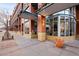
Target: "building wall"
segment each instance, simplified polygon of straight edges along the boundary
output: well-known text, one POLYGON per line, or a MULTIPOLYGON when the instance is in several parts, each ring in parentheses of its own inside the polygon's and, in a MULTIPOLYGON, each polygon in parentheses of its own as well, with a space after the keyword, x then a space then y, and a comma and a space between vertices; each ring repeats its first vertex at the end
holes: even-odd
POLYGON ((13 29, 15 31, 18 29, 19 31, 20 29, 19 30, 21 24, 20 20, 21 20, 19 16, 22 9, 22 3, 18 3, 14 9, 14 11, 12 15, 11 16, 10 21, 11 29, 13 29), (16 21, 17 21, 18 24, 16 24, 15 20, 16 21), (16 27, 15 29, 16 26, 14 25, 17 25, 17 29, 16 27), (19 20, 18 21, 18 19, 19 19, 19 20), (20 23, 19 24, 19 22, 20 22, 20 23), (12 27, 12 26, 13 26, 14 27, 12 27), (19 27, 19 28, 18 28, 18 27, 19 27))
POLYGON ((79 38, 79 5, 77 5, 76 8, 76 37, 79 38))
POLYGON ((75 39, 75 38, 74 34, 73 36, 61 36, 63 37, 53 36, 48 35, 45 37, 49 40, 54 41, 56 40, 59 39, 66 41, 71 41, 75 39))
MULTIPOLYGON (((18 15, 22 9, 22 3, 18 3, 13 14, 11 18, 11 22, 10 20, 11 24, 10 22, 11 25, 13 21, 17 19, 19 20, 17 21, 18 23, 18 31, 23 31, 23 26, 21 22, 21 19, 18 15)), ((44 36, 45 35, 46 29, 45 28, 45 24, 43 27, 42 24, 45 23, 45 17, 41 16, 41 18, 40 16, 38 22, 41 24, 38 24, 38 32, 44 32, 44 36), (44 23, 43 21, 44 19, 44 23)), ((76 6, 76 18, 77 18, 76 31, 77 37, 79 37, 79 6, 76 6)), ((29 26, 29 32, 33 32, 34 30, 34 22, 32 18, 30 16, 29 20, 29 24, 30 28, 29 26)), ((34 9, 34 8, 30 2, 29 7, 27 10, 32 13, 36 13, 34 12, 38 9, 34 9)), ((47 36, 47 39, 51 39, 56 38, 58 37, 51 36, 47 36)), ((44 5, 41 3, 39 5, 38 3, 38 8, 40 8, 44 5)), ((69 38, 65 37, 62 38, 66 39, 64 38, 69 39, 71 37, 71 39, 75 37, 73 35, 72 38, 70 35, 69 38)), ((16 26, 13 26, 14 30, 15 28, 14 27, 16 26)), ((40 33, 39 37, 41 35, 40 33)), ((31 36, 30 34, 29 36, 31 36)))

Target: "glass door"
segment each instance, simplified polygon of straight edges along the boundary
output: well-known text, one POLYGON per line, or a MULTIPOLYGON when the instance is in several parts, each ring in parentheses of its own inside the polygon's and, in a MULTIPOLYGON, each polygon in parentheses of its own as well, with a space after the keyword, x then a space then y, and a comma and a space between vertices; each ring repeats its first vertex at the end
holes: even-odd
POLYGON ((57 36, 58 34, 58 17, 54 17, 52 23, 52 30, 54 31, 52 31, 54 36, 57 36))

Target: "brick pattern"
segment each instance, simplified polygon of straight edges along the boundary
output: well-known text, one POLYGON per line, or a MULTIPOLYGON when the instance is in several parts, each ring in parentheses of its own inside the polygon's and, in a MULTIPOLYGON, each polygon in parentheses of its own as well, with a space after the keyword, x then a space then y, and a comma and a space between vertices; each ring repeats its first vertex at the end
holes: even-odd
POLYGON ((77 20, 76 29, 76 33, 78 36, 79 32, 79 5, 77 6, 76 7, 76 16, 77 20))

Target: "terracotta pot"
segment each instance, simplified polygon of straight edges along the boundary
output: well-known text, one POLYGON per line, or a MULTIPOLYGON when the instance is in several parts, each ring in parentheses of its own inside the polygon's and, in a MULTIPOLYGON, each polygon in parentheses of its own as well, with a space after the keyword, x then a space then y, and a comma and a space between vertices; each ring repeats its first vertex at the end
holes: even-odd
POLYGON ((64 40, 58 39, 57 39, 55 43, 55 46, 59 48, 62 48, 64 45, 64 40))

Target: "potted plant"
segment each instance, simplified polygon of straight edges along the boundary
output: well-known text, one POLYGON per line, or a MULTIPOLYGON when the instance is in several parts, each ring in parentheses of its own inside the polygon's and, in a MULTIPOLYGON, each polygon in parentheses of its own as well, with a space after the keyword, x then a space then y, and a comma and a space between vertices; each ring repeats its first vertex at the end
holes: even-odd
POLYGON ((55 42, 55 46, 59 48, 62 48, 64 45, 64 40, 60 38, 57 38, 55 42))

